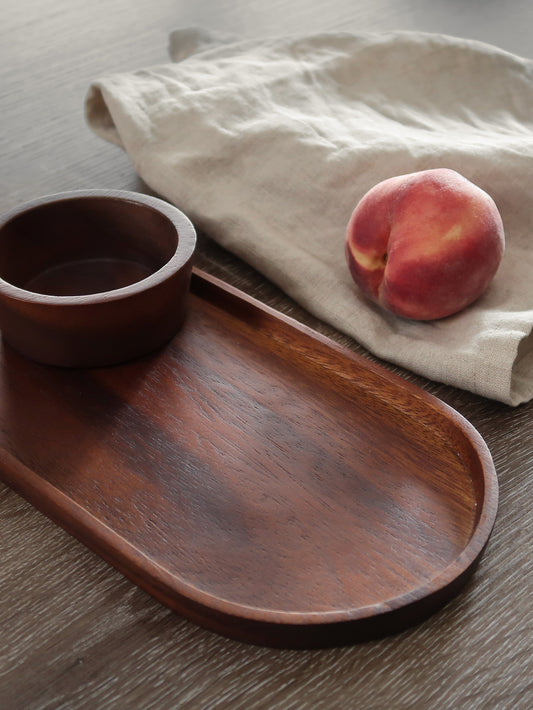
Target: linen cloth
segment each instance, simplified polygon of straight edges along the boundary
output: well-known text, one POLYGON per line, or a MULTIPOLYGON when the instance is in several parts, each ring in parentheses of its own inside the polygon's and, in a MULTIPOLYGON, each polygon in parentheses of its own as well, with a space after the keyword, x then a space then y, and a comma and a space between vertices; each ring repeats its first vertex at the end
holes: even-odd
POLYGON ((90 85, 85 104, 87 121, 96 135, 125 148, 136 171, 152 189, 187 213, 200 229, 257 269, 313 314, 354 338, 375 355, 433 379, 515 406, 533 397, 533 62, 485 44, 441 35, 405 32, 352 34, 338 33, 242 40, 195 28, 176 30, 170 36, 170 62, 161 65, 104 76, 90 85), (345 228, 354 206, 369 188, 388 177, 435 167, 453 168, 488 192, 499 207, 506 234, 506 253, 492 285, 476 303, 457 315, 430 322, 416 322, 394 317, 366 300, 352 281, 344 256, 345 228))

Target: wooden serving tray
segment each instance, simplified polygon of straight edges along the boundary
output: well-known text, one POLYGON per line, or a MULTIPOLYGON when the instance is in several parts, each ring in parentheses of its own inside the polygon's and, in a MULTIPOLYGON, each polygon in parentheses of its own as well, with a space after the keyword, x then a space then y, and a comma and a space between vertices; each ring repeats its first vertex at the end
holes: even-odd
POLYGON ((474 569, 492 530, 497 508, 497 481, 490 454, 478 433, 458 413, 416 387, 200 271, 194 271, 186 325, 164 350, 134 362, 104 369, 72 370, 37 365, 4 346, 1 355, 0 476, 7 484, 160 601, 199 624, 229 636, 266 645, 305 647, 348 643, 396 631, 425 618, 456 593, 474 569))

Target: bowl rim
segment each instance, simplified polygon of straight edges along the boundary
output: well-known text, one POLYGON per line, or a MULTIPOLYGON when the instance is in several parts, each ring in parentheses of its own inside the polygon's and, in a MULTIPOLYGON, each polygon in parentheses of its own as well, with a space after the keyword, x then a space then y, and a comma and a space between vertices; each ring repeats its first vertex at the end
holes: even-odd
POLYGON ((0 230, 11 221, 24 213, 52 203, 58 203, 86 199, 101 198, 144 206, 165 216, 174 226, 178 234, 178 245, 172 257, 155 272, 125 287, 90 294, 76 295, 60 295, 44 294, 19 287, 0 277, 0 294, 15 300, 44 305, 53 305, 62 306, 103 303, 119 300, 144 292, 160 284, 179 271, 191 260, 196 248, 196 231, 190 219, 179 209, 163 199, 143 193, 127 190, 93 188, 67 191, 45 195, 23 203, 0 216, 0 230))

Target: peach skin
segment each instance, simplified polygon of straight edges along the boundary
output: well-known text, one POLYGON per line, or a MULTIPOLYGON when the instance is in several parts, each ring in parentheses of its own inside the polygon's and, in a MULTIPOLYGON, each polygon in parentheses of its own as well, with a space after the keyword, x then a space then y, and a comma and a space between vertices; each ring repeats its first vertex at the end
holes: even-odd
POLYGON ((379 183, 363 196, 353 212, 346 230, 346 256, 351 275, 364 294, 390 312, 409 319, 422 320, 439 319, 461 311, 481 296, 493 279, 504 253, 505 241, 503 223, 495 202, 486 192, 455 171, 445 168, 437 168, 389 178, 379 183))

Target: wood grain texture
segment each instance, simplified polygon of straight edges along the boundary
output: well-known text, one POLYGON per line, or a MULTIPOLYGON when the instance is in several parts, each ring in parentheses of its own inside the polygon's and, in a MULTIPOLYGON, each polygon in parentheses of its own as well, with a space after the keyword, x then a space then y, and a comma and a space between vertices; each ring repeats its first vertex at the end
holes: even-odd
MULTIPOLYGON (((283 709, 355 707, 370 710, 403 709, 527 710, 533 705, 533 567, 530 560, 533 541, 533 405, 514 409, 392 369, 458 409, 480 431, 492 453, 500 481, 499 515, 494 532, 472 583, 442 611, 418 627, 390 638, 340 649, 312 651, 278 651, 227 640, 183 620, 137 588, 6 487, 0 487, 0 704, 8 710, 35 708, 188 708, 283 709)), ((168 30, 194 23, 247 36, 295 31, 412 29, 445 32, 490 42, 532 58, 533 5, 527 0, 502 3, 413 0, 348 0, 251 3, 247 0, 128 2, 122 0, 3 1, 0 50, 2 188, 0 203, 2 212, 38 195, 67 189, 99 187, 145 190, 122 151, 95 138, 83 124, 83 97, 90 81, 101 74, 165 61, 168 30)), ((361 348, 311 318, 247 267, 204 238, 198 262, 210 271, 361 353, 361 348)))

